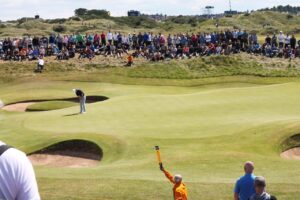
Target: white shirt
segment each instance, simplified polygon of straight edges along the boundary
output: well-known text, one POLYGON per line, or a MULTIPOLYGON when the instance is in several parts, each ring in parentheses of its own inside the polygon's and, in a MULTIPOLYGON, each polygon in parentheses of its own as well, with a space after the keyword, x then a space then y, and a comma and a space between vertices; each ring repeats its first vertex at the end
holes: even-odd
POLYGON ((118 41, 118 34, 114 34, 113 36, 113 40, 116 41, 118 41))
POLYGON ((128 45, 128 40, 126 36, 123 35, 122 38, 122 43, 127 43, 128 45))
POLYGON ((211 35, 206 35, 205 38, 206 43, 207 42, 211 42, 211 35))
POLYGON ((107 38, 108 40, 112 40, 113 38, 113 34, 110 32, 107 33, 107 38))
POLYGON ((38 62, 39 65, 42 66, 44 65, 44 60, 43 59, 39 59, 38 62))
POLYGON ((238 37, 238 33, 239 32, 235 31, 233 33, 233 38, 237 39, 238 37))
POLYGON ((14 40, 12 44, 13 44, 14 47, 16 47, 17 41, 18 40, 14 40))
POLYGON ((290 44, 290 38, 291 37, 287 36, 285 38, 285 44, 290 44))
MULTIPOLYGON (((26 155, 22 152, 16 149, 13 148, 9 149, 0 156, 0 200, 40 200, 40 197, 34 171, 32 165, 26 155)), ((4 143, 0 141, 0 146, 5 145, 4 143)))
POLYGON ((278 37, 278 41, 281 43, 283 43, 285 39, 285 36, 282 34, 281 33, 278 37))

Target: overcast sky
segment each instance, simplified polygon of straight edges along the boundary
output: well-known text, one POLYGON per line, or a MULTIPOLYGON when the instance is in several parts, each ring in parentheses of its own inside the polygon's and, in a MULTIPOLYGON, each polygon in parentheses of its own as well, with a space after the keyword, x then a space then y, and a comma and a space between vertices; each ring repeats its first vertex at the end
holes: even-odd
MULTIPOLYGON (((215 6, 214 12, 217 13, 222 12, 229 9, 229 5, 228 0, 0 0, 0 19, 1 21, 16 19, 23 17, 32 17, 36 14, 38 14, 43 18, 59 18, 72 16, 76 8, 103 9, 110 11, 113 16, 121 16, 126 15, 127 11, 132 9, 140 11, 144 13, 151 14, 160 13, 170 15, 189 15, 202 14, 204 6, 215 6)), ((300 0, 231 0, 233 10, 243 11, 275 6, 278 5, 285 5, 289 4, 295 6, 300 6, 300 0)))

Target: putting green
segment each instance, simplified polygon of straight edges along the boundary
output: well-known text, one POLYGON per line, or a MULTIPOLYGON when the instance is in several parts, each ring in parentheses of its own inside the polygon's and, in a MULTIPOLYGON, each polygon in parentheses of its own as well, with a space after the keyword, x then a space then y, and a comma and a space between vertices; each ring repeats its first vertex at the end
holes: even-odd
POLYGON ((106 101, 87 105, 87 114, 78 116, 78 105, 64 109, 34 113, 12 113, 0 110, 0 139, 29 153, 41 149, 57 142, 72 139, 84 139, 95 142, 103 149, 103 159, 99 165, 89 168, 76 169, 35 166, 41 194, 44 199, 172 199, 171 186, 159 170, 153 146, 160 145, 165 168, 174 173, 181 173, 188 187, 190 199, 231 199, 234 181, 243 174, 242 167, 244 161, 251 160, 256 163, 256 174, 266 176, 269 185, 268 190, 280 199, 286 200, 297 199, 300 195, 300 161, 281 158, 282 144, 287 138, 300 132, 300 82, 290 82, 270 85, 245 83, 216 84, 209 86, 193 87, 122 85, 105 83, 71 82, 41 82, 37 85, 31 82, 0 87, 1 99, 5 103, 34 99, 69 98, 73 96, 69 88, 81 88, 89 95, 102 95, 110 98, 106 101))

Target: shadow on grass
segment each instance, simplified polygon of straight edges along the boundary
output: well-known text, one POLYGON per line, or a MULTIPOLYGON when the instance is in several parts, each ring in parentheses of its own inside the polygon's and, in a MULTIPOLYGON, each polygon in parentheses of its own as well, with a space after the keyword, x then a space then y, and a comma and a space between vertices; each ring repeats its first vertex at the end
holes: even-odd
MULTIPOLYGON (((31 102, 35 103, 51 101, 64 101, 75 102, 79 102, 79 98, 75 97, 71 98, 67 98, 53 99, 46 99, 30 100, 20 101, 8 104, 6 105, 10 105, 20 103, 27 103, 31 102)), ((109 99, 108 97, 104 96, 87 96, 86 99, 86 103, 94 103, 104 101, 109 99)))
MULTIPOLYGON (((71 98, 50 99, 39 99, 20 101, 8 104, 5 106, 11 106, 20 104, 25 103, 35 103, 60 102, 66 102, 75 103, 79 103, 79 98, 77 97, 73 97, 71 98)), ((45 111, 56 110, 69 107, 72 107, 68 105, 66 106, 55 106, 51 109, 46 107, 46 109, 43 107, 37 107, 33 108, 29 107, 26 108, 25 112, 41 112, 45 111)), ((86 103, 88 104, 92 103, 101 102, 109 99, 108 97, 104 96, 87 96, 86 99, 86 103)))
POLYGON ((80 115, 80 113, 73 113, 75 114, 71 114, 63 115, 63 117, 68 117, 80 115))

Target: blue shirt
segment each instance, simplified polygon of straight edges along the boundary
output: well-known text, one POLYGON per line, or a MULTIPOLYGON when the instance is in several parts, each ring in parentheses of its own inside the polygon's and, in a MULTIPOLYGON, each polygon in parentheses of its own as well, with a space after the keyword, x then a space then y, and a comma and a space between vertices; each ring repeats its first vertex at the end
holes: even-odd
POLYGON ((254 193, 255 195, 255 190, 254 185, 255 175, 253 174, 246 174, 240 178, 236 183, 236 185, 234 191, 235 193, 239 194, 239 200, 248 200, 254 193))
POLYGON ((211 34, 211 41, 214 45, 216 43, 217 39, 216 40, 216 35, 215 34, 211 34))
POLYGON ((149 39, 149 35, 148 34, 144 34, 143 38, 144 42, 148 41, 149 39))

